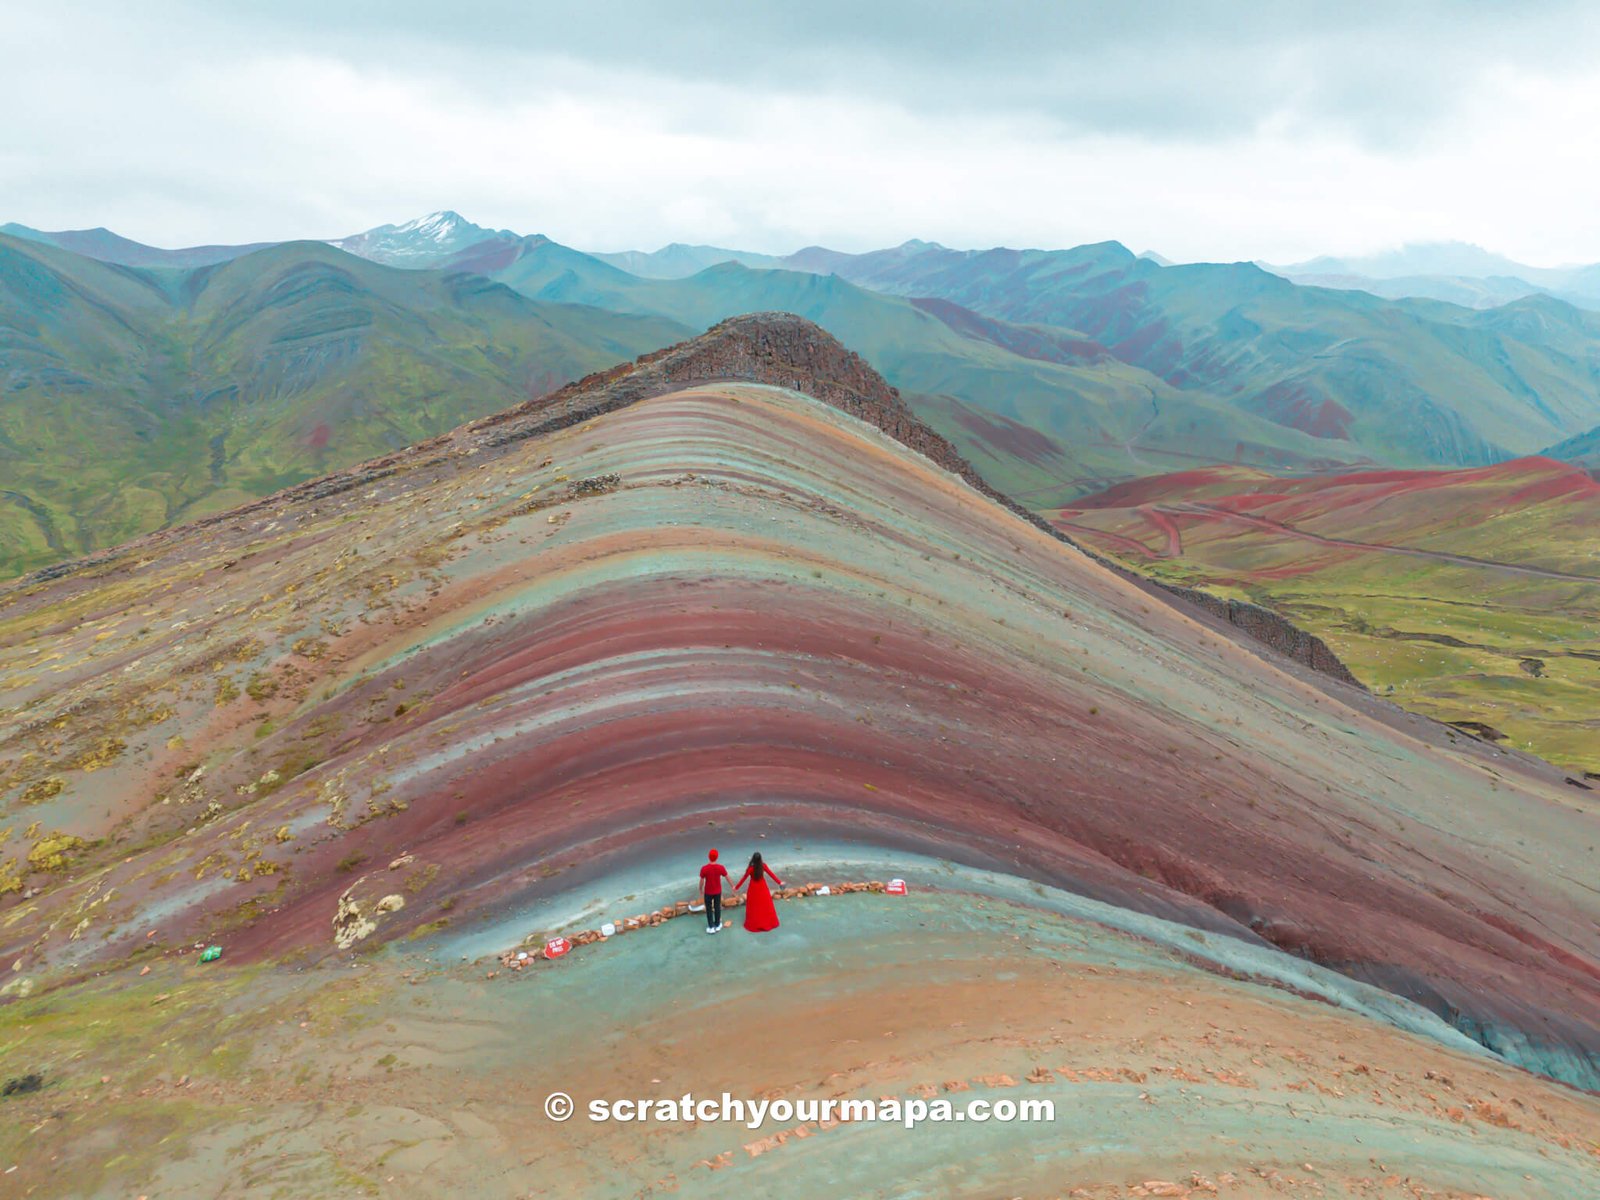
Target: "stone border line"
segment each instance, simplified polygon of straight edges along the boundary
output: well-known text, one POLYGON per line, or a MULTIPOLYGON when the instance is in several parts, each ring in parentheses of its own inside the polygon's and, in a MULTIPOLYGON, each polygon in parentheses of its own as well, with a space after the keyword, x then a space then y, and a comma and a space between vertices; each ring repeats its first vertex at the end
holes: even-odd
MULTIPOLYGON (((512 971, 520 971, 541 962, 550 962, 565 956, 575 948, 608 941, 615 937, 662 924, 668 920, 702 912, 704 908, 692 907, 690 901, 682 900, 656 910, 607 923, 598 929, 585 930, 574 934, 553 936, 529 935, 517 946, 499 955, 501 966, 512 971)), ((850 882, 835 884, 810 883, 779 888, 772 893, 774 901, 803 899, 807 897, 862 893, 905 895, 907 890, 905 880, 850 882)), ((745 897, 742 893, 724 897, 724 910, 744 907, 745 897)), ((489 971, 488 978, 494 978, 499 972, 489 971)))

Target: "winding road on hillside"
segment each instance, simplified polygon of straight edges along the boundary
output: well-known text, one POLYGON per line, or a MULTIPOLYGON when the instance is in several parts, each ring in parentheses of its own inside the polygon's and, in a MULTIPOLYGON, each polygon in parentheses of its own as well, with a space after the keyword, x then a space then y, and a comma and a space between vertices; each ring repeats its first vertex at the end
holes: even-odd
POLYGON ((1155 520, 1155 512, 1226 520, 1325 545, 1406 555, 1469 567, 1482 567, 1541 578, 1588 583, 1600 583, 1600 576, 1571 573, 1531 565, 1511 563, 1438 551, 1331 537, 1314 533, 1263 517, 1197 502, 1152 507, 1153 512, 1141 507, 1140 512, 1171 539, 1173 534, 1164 523, 1155 520))

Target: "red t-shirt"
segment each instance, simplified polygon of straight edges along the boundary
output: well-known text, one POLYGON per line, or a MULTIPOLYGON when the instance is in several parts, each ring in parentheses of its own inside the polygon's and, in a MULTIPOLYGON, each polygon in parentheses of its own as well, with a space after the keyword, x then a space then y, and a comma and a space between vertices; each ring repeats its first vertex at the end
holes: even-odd
POLYGON ((709 862, 700 869, 703 893, 710 895, 720 895, 722 891, 722 880, 728 877, 728 872, 721 864, 709 862))

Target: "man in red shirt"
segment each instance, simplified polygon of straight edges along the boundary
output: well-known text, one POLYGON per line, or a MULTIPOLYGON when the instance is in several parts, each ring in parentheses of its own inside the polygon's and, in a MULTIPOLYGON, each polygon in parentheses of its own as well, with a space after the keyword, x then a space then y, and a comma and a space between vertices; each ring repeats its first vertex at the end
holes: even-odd
POLYGON ((714 934, 722 928, 722 898, 723 882, 728 876, 726 869, 717 862, 718 854, 717 849, 711 849, 708 854, 708 862, 701 867, 700 874, 702 891, 704 899, 708 934, 714 934))

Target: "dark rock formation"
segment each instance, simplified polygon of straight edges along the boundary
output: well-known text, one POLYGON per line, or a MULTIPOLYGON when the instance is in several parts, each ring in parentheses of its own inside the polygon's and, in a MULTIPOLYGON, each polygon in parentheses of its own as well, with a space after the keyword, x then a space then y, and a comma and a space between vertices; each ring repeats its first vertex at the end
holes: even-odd
POLYGON ((1281 654, 1312 669, 1357 687, 1363 687, 1320 637, 1298 627, 1273 610, 1249 602, 1215 596, 1202 590, 1161 585, 1172 595, 1206 610, 1281 654))

